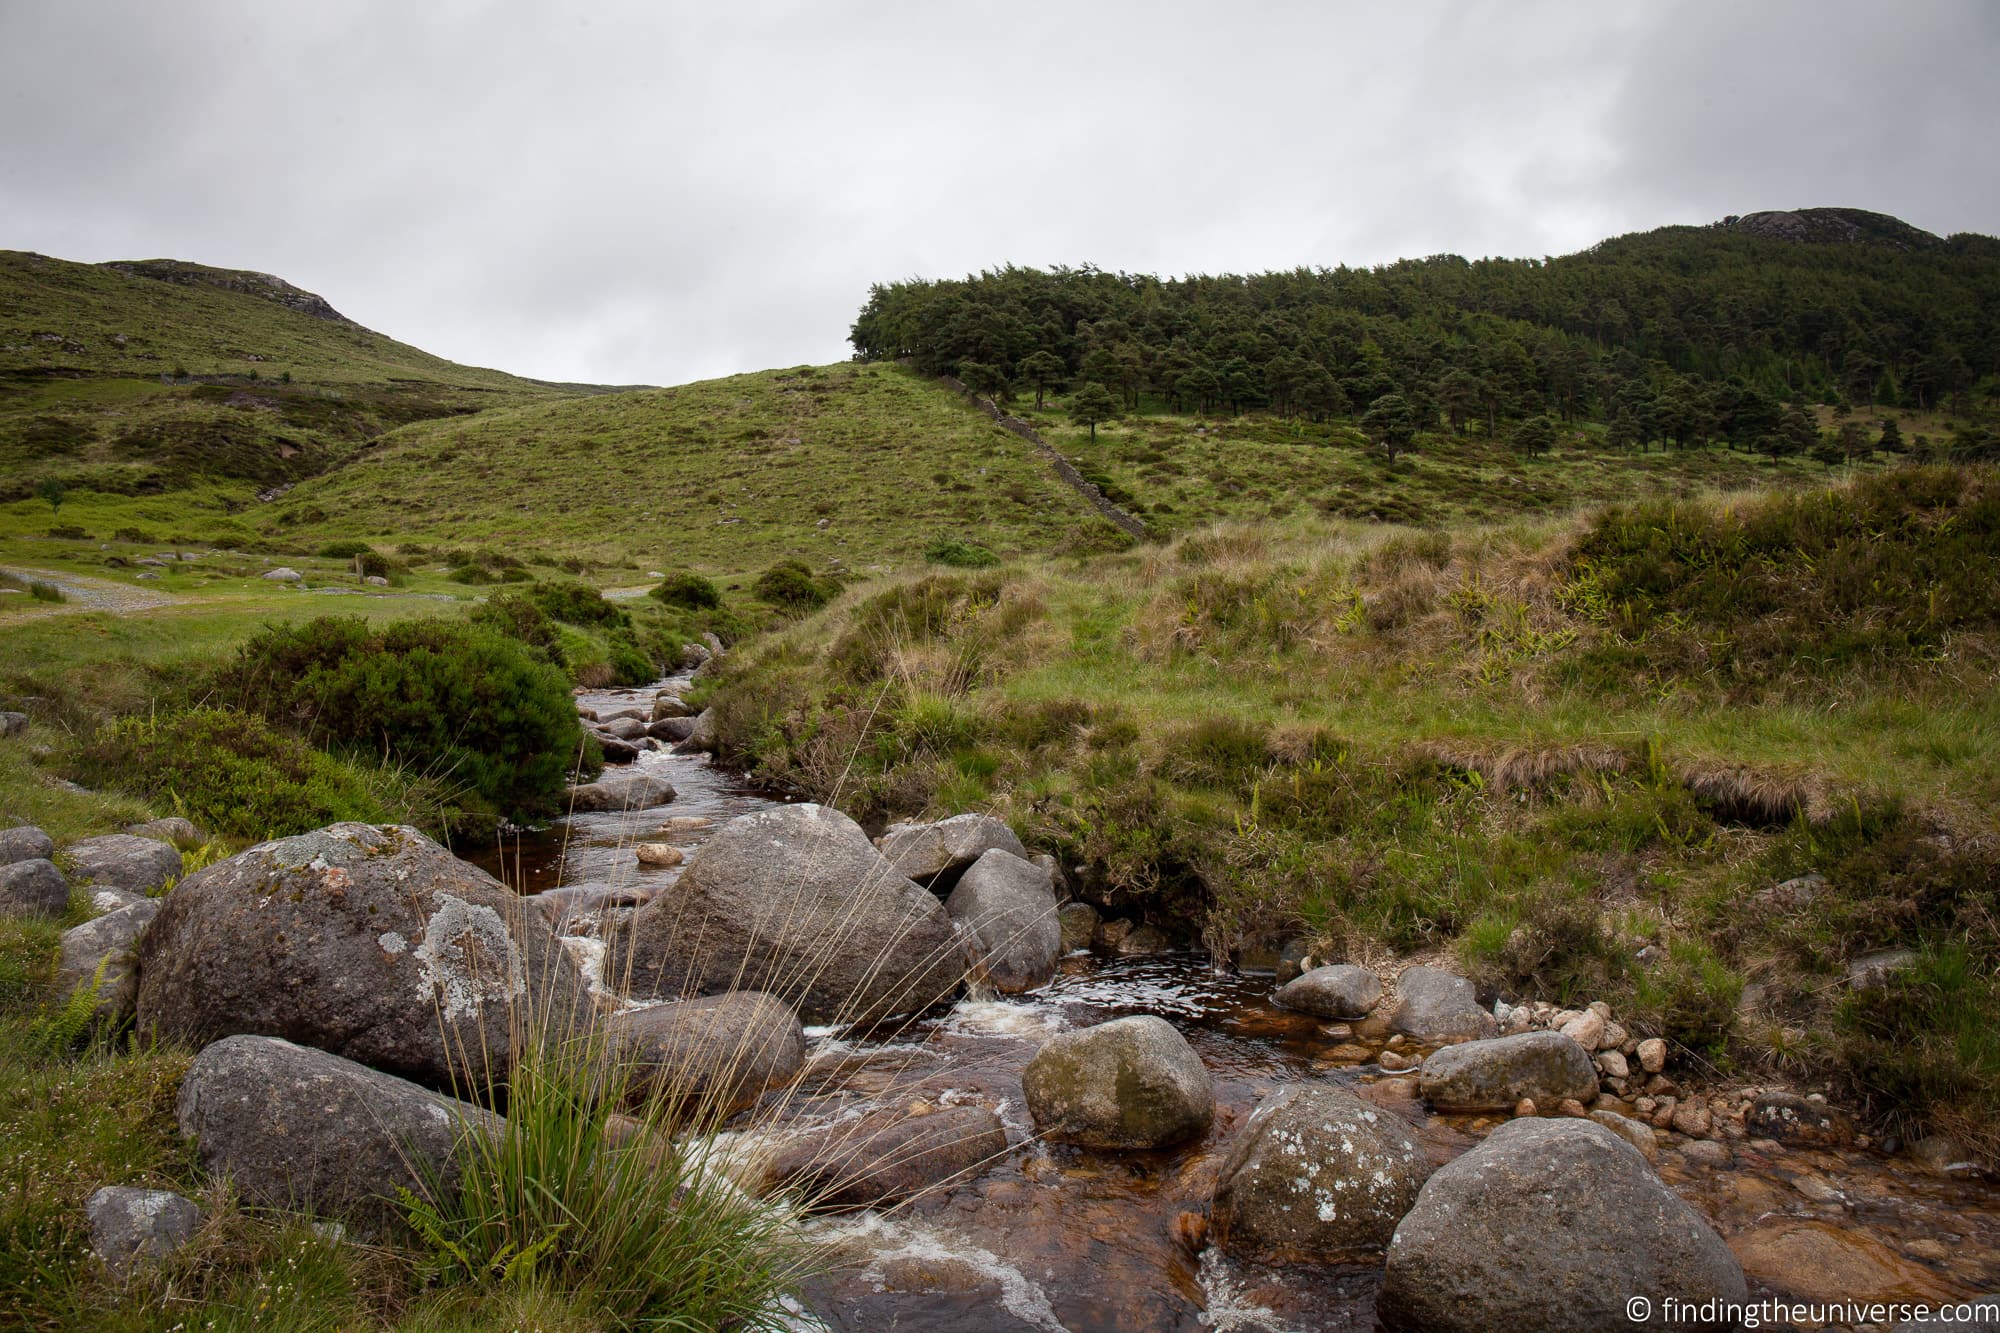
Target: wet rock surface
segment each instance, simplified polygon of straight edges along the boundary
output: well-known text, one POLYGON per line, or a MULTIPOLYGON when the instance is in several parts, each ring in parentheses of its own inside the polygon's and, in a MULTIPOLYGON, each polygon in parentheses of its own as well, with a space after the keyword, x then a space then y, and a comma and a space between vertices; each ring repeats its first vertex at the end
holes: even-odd
POLYGON ((1330 1019, 1358 1019, 1366 1016, 1381 1000, 1383 989, 1379 976, 1369 969, 1349 964, 1322 966, 1304 973, 1281 987, 1272 999, 1281 1007, 1330 1019))
POLYGON ((946 902, 947 914, 967 939, 978 976, 1003 994, 1021 993, 1048 982, 1063 951, 1062 932, 1050 876, 1045 869, 998 847, 986 852, 964 872, 946 902))

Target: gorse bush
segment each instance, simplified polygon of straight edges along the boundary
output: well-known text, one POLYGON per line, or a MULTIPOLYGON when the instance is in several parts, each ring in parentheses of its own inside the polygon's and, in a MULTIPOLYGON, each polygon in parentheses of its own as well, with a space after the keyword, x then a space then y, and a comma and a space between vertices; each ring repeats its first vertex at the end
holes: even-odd
POLYGON ((163 808, 176 809, 214 835, 257 840, 298 834, 342 820, 412 822, 431 827, 442 821, 445 792, 442 784, 410 783, 380 771, 369 772, 275 729, 261 716, 212 706, 162 718, 130 717, 118 720, 81 748, 69 771, 86 785, 114 787, 163 808))
POLYGON ((532 815, 552 811, 580 751, 582 735, 564 675, 521 644, 483 627, 439 620, 407 621, 378 630, 358 618, 325 617, 297 625, 270 627, 246 643, 214 679, 218 697, 317 742, 382 756, 429 778, 458 784, 505 814, 532 815))
POLYGON ((721 603, 720 593, 713 582, 705 577, 688 571, 681 571, 672 574, 650 591, 650 596, 670 606, 691 610, 717 609, 721 603))
POLYGON ((571 580, 536 581, 523 594, 552 619, 568 624, 586 627, 625 627, 630 625, 631 617, 624 609, 602 597, 598 590, 582 582, 571 580))
POLYGON ((467 616, 470 622, 493 630, 523 644, 557 667, 566 665, 560 631, 555 621, 532 599, 519 593, 505 592, 491 596, 467 616))
POLYGON ((816 609, 829 601, 838 589, 837 584, 816 577, 810 567, 800 560, 783 560, 771 566, 758 577, 753 586, 753 592, 759 599, 782 609, 796 612, 816 609))

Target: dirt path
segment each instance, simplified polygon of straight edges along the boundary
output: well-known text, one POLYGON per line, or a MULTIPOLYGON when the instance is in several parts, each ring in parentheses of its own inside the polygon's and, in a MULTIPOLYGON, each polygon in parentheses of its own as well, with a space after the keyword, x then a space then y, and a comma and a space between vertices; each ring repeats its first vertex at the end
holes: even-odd
POLYGON ((107 580, 26 567, 0 566, 0 572, 28 582, 43 582, 58 588, 67 600, 61 603, 46 603, 32 600, 25 592, 0 594, 0 609, 32 609, 49 615, 69 611, 109 611, 121 614, 151 609, 172 604, 180 600, 170 595, 107 580))

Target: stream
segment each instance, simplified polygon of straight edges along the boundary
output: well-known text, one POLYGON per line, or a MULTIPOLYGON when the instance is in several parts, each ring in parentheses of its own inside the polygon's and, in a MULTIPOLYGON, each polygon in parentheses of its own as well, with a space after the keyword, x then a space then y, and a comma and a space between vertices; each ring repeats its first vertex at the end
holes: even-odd
MULTIPOLYGON (((981 1176, 891 1210, 832 1217, 810 1224, 841 1264, 804 1293, 808 1327, 860 1333, 892 1329, 992 1333, 1097 1333, 1216 1329, 1263 1333, 1374 1329, 1380 1264, 1273 1268, 1240 1263, 1199 1244, 1200 1220, 1231 1133, 1268 1094, 1290 1083, 1329 1079, 1408 1121, 1417 1140, 1439 1164, 1471 1148, 1494 1120, 1429 1114, 1416 1098, 1416 1078, 1384 1072, 1375 1062, 1383 1037, 1274 1007, 1270 974, 1219 974, 1204 955, 1186 952, 1114 959, 1080 951, 1065 958, 1054 981, 1030 995, 964 1000, 885 1035, 811 1029, 802 1082, 783 1101, 788 1122, 812 1124, 882 1107, 979 1103, 996 1111, 1015 1148, 981 1176), (1049 1034, 1132 1014, 1156 1014, 1175 1024, 1202 1058, 1216 1087, 1217 1122, 1200 1142, 1165 1152, 1103 1152, 1035 1141, 1021 1089, 1020 1071, 1049 1034)), ((1746 1268, 1753 1298, 1950 1302, 2000 1290, 2000 1189, 1983 1181, 1927 1175, 1907 1159, 1858 1150, 1832 1152, 1737 1141, 1728 1167, 1692 1164, 1662 1136, 1660 1176, 1713 1222, 1746 1268)), ((680 869, 639 865, 634 844, 667 840, 692 853, 720 823, 783 800, 696 756, 643 752, 635 764, 668 777, 679 793, 670 805, 634 813, 578 814, 541 833, 512 837, 479 862, 522 893, 603 889, 640 897, 671 887, 680 869), (713 821, 659 832, 669 818, 713 821)), ((644 689, 589 691, 576 702, 599 712, 650 705, 656 693, 686 687, 678 677, 644 689)), ((1557 1232, 1530 1243, 1561 1244, 1557 1232)))

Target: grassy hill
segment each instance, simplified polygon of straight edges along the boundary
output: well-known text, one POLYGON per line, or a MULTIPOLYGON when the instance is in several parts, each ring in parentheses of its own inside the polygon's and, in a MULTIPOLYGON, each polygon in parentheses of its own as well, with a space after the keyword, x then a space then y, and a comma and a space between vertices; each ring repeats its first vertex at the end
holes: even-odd
POLYGON ((0 253, 0 500, 23 499, 42 478, 57 477, 73 489, 130 495, 173 491, 202 480, 236 480, 248 490, 291 482, 338 464, 369 438, 407 422, 580 392, 583 386, 556 386, 453 363, 375 333, 342 317, 322 299, 269 276, 168 261, 89 265, 12 251, 0 253))
POLYGON ((753 572, 786 555, 856 571, 919 562, 928 543, 938 536, 961 536, 1001 555, 1099 547, 1117 535, 1023 445, 939 385, 894 366, 848 364, 756 373, 673 388, 559 402, 407 427, 382 438, 347 467, 299 488, 258 516, 265 534, 482 545, 553 552, 601 566, 753 572))

